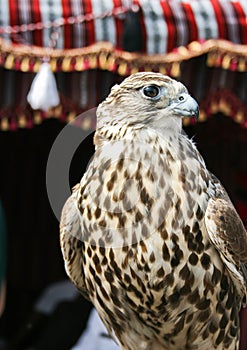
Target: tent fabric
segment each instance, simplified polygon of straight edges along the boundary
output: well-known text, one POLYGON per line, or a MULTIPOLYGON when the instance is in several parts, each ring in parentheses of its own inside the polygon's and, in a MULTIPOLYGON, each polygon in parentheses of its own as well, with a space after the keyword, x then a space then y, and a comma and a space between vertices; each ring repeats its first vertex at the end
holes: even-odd
MULTIPOLYGON (((122 81, 124 77, 116 71, 111 71, 100 69, 89 69, 79 72, 78 71, 64 72, 60 71, 55 73, 61 102, 57 107, 53 108, 46 112, 39 110, 32 110, 27 101, 27 95, 35 75, 34 73, 17 71, 0 67, 0 130, 7 131, 14 131, 29 128, 40 124, 45 120, 51 118, 55 118, 63 122, 73 122, 79 114, 86 112, 83 122, 80 126, 83 130, 93 129, 95 125, 95 121, 88 111, 92 108, 96 107, 106 96, 109 92, 111 86, 122 81)), ((170 73, 169 75, 179 80, 185 84, 190 92, 197 100, 200 106, 200 116, 199 121, 204 122, 214 114, 221 113, 231 118, 243 127, 247 128, 247 98, 246 91, 247 85, 246 72, 235 71, 208 64, 208 54, 203 54, 189 59, 179 63, 179 74, 175 77, 170 73)), ((156 65, 150 68, 150 64, 147 70, 159 71, 156 65)), ((184 120, 185 126, 189 122, 193 122, 193 120, 184 120)), ((141 70, 145 70, 143 64, 141 70)))
POLYGON ((180 64, 196 57, 207 55, 207 65, 213 67, 219 67, 228 70, 240 72, 246 72, 247 68, 247 45, 234 44, 230 41, 215 39, 211 39, 204 41, 194 41, 186 46, 182 46, 175 48, 170 52, 166 54, 155 54, 151 55, 144 53, 136 52, 132 53, 118 49, 108 42, 99 42, 89 46, 78 49, 63 50, 46 48, 24 45, 11 45, 0 37, 0 65, 6 69, 24 72, 38 72, 43 62, 49 62, 52 72, 80 72, 92 69, 100 69, 118 73, 119 75, 126 76, 133 73, 147 69, 160 72, 175 77, 179 76, 180 72, 180 64))
MULTIPOLYGON (((10 0, 0 2, 0 88, 1 95, 0 122, 0 130, 9 131, 31 128, 49 118, 56 118, 64 122, 71 122, 78 115, 97 105, 107 94, 114 83, 119 82, 126 76, 138 71, 152 70, 166 74, 185 83, 192 95, 199 101, 201 113, 200 121, 205 121, 213 114, 220 112, 225 114, 244 127, 247 126, 246 78, 247 64, 247 8, 245 0, 234 1, 206 0, 197 1, 159 0, 152 1, 146 0, 133 1, 117 0, 37 0, 28 2, 23 0, 10 0), (34 76, 44 60, 48 61, 56 77, 61 103, 48 111, 32 110, 26 99, 34 76), (135 38, 139 52, 126 52, 123 37, 131 38, 133 27, 129 22, 129 12, 135 15, 135 25, 139 25, 140 38, 135 38)), ((85 129, 93 127, 94 121, 89 117, 81 127, 85 129)))
POLYGON ((149 54, 171 52, 174 47, 185 46, 193 41, 211 39, 227 39, 234 43, 247 44, 246 32, 247 28, 246 18, 247 14, 246 0, 233 1, 229 0, 204 0, 200 1, 158 0, 153 1, 145 0, 130 1, 120 0, 58 0, 54 1, 44 0, 28 1, 20 0, 1 1, 0 14, 1 32, 5 39, 14 43, 23 43, 49 48, 53 29, 59 32, 58 39, 56 43, 56 48, 61 49, 81 48, 100 41, 108 41, 118 48, 122 48, 122 36, 126 11, 130 9, 138 12, 140 19, 144 41, 143 51, 149 54))

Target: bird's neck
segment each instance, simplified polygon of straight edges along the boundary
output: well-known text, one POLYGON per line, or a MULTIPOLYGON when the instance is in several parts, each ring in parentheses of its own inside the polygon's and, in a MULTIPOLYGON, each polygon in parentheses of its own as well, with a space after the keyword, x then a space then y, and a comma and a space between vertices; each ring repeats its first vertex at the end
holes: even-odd
POLYGON ((176 117, 163 118, 157 119, 153 119, 151 123, 150 122, 150 127, 154 129, 157 132, 161 134, 165 137, 168 135, 170 136, 171 135, 175 136, 180 134, 182 130, 182 119, 179 117, 178 117, 174 116, 176 117))
POLYGON ((94 141, 95 147, 96 149, 103 146, 108 143, 111 142, 118 141, 128 137, 131 134, 132 130, 127 124, 119 125, 112 124, 110 125, 106 125, 101 127, 96 130, 94 137, 94 141))
POLYGON ((153 140, 157 139, 157 137, 161 138, 165 142, 166 140, 173 139, 174 142, 180 137, 182 130, 182 124, 180 119, 175 118, 165 125, 158 123, 157 124, 153 123, 149 125, 137 124, 133 125, 125 124, 116 124, 106 125, 99 128, 97 130, 94 137, 94 142, 96 149, 110 142, 112 142, 126 139, 138 139, 143 142, 152 143, 153 140))

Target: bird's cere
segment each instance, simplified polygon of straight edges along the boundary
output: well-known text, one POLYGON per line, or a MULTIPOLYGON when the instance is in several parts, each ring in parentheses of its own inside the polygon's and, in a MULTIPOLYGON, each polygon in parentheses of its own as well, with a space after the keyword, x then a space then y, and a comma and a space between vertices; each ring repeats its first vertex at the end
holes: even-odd
POLYGON ((194 98, 193 98, 188 94, 183 93, 178 97, 178 101, 173 101, 170 107, 173 108, 174 112, 178 115, 184 117, 195 117, 196 119, 196 121, 199 117, 199 108, 198 104, 194 98))

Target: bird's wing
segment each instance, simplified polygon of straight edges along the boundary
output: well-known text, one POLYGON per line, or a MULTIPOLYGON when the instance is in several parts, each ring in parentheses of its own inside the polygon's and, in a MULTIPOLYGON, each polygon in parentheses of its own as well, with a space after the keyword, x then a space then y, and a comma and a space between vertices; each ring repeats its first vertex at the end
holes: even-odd
POLYGON ((80 238, 81 237, 80 220, 76 203, 76 189, 78 188, 78 184, 74 189, 72 194, 67 200, 63 208, 61 217, 60 226, 60 242, 63 256, 65 264, 65 268, 68 275, 72 281, 82 294, 88 299, 88 294, 85 287, 84 282, 84 276, 83 265, 81 261, 83 256, 84 244, 80 238))
POLYGON ((236 286, 242 295, 247 293, 246 289, 247 287, 247 233, 243 224, 228 196, 225 190, 218 180, 214 176, 213 180, 216 185, 216 196, 211 198, 209 200, 205 215, 205 222, 208 234, 211 241, 218 251, 223 261, 227 267, 236 286))
MULTIPOLYGON (((77 184, 73 189, 72 195, 68 198, 63 208, 60 223, 60 240, 61 248, 65 264, 65 268, 68 275, 73 283, 86 299, 92 301, 90 297, 90 291, 86 285, 85 280, 85 270, 84 272, 85 265, 84 261, 85 253, 85 247, 89 246, 88 242, 87 229, 85 224, 88 220, 88 217, 82 216, 78 209, 78 197, 80 197, 82 191, 81 184, 77 184)), ((111 338, 116 342, 116 337, 111 327, 105 321, 104 324, 111 338)), ((87 189, 88 182, 85 181, 84 189, 87 189)), ((92 236, 93 234, 93 227, 92 229, 92 236)))

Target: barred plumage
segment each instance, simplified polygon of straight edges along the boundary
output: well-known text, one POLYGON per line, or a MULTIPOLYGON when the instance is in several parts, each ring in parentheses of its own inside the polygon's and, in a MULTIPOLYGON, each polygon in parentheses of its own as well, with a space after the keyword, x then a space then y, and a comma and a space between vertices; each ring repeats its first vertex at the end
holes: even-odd
POLYGON ((95 136, 95 155, 81 181, 76 187, 64 207, 61 222, 61 245, 67 272, 73 282, 85 296, 91 300, 110 333, 117 338, 124 350, 143 349, 147 350, 218 349, 238 350, 239 328, 238 311, 246 296, 247 235, 243 225, 220 182, 207 169, 204 161, 193 143, 182 131, 182 117, 198 117, 198 106, 182 84, 158 73, 138 73, 131 76, 118 86, 113 87, 110 94, 97 110, 97 128, 95 136))

